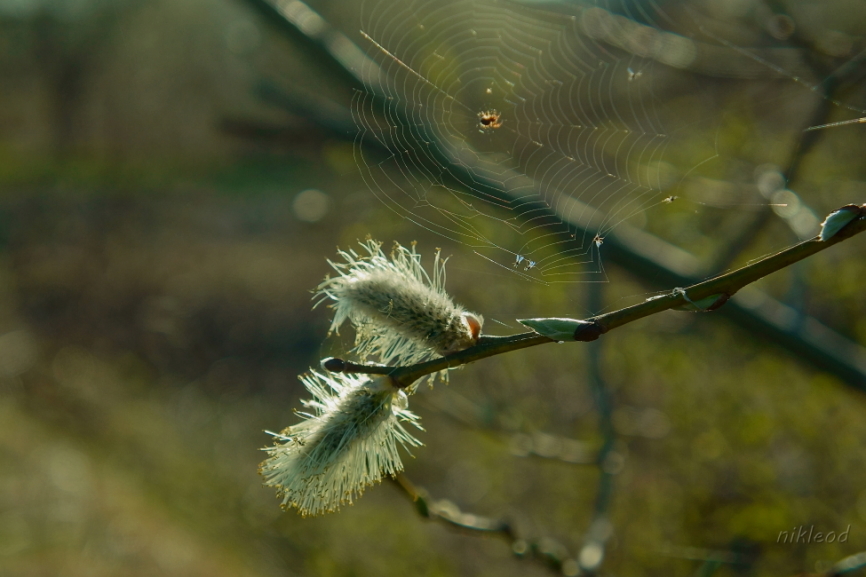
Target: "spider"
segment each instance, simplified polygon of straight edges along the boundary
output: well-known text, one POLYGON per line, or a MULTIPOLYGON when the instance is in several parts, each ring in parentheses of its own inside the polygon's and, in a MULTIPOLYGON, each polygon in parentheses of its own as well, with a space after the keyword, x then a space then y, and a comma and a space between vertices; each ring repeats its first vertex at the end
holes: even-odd
POLYGON ((490 109, 478 113, 479 125, 481 131, 500 128, 502 126, 501 115, 496 109, 490 109))

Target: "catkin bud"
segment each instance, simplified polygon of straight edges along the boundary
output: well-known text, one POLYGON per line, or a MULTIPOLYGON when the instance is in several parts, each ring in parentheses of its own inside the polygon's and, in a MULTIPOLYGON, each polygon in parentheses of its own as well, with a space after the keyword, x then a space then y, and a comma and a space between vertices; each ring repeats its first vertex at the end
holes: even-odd
POLYGON ((363 257, 351 250, 338 252, 345 262, 329 262, 340 276, 326 279, 318 288, 317 296, 331 298, 335 314, 331 329, 336 331, 347 318, 357 329, 356 352, 363 357, 370 355, 378 357, 384 364, 412 364, 465 349, 475 344, 480 336, 483 318, 456 305, 444 290, 446 260, 437 251, 434 258, 432 279, 424 269, 413 245, 410 250, 396 243, 389 259, 382 251, 380 242, 369 239, 361 244, 370 255, 363 257))
POLYGON ((270 433, 276 438, 275 445, 264 449, 270 456, 260 465, 259 473, 265 477, 265 484, 276 488, 284 509, 294 507, 303 515, 318 515, 337 510, 341 504, 350 504, 367 487, 387 475, 394 475, 404 469, 396 446, 410 447, 422 444, 403 428, 401 421, 410 422, 420 429, 417 416, 407 410, 406 394, 393 386, 389 377, 372 378, 345 374, 321 374, 312 372, 300 378, 315 399, 302 403, 314 413, 299 413, 305 420, 276 434, 270 433))

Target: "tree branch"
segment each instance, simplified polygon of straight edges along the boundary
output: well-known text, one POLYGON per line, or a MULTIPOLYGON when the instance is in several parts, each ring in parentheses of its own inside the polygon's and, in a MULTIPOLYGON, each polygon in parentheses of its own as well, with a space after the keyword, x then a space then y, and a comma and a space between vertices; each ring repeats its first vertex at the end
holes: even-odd
MULTIPOLYGON (((668 293, 657 296, 635 305, 580 321, 571 340, 580 341, 592 341, 609 331, 635 321, 667 310, 676 309, 708 312, 720 307, 740 289, 762 278, 809 257, 866 230, 866 205, 860 206, 849 205, 843 209, 859 211, 859 215, 831 237, 825 240, 818 236, 733 271, 684 288, 675 288, 668 293)), ((345 363, 342 372, 388 373, 400 388, 406 388, 419 379, 432 373, 457 367, 478 360, 512 351, 567 339, 553 339, 533 331, 504 337, 482 336, 476 345, 455 354, 410 366, 389 368, 364 366, 333 359, 328 363, 339 370, 340 362, 345 363), (353 366, 362 370, 351 370, 353 366)))
POLYGON ((499 536, 508 542, 514 554, 520 558, 541 561, 556 574, 561 575, 568 569, 570 573, 577 569, 577 561, 570 556, 565 546, 549 537, 528 540, 520 537, 510 523, 506 520, 489 518, 461 511, 457 505, 447 500, 434 500, 424 489, 417 487, 402 473, 390 478, 413 503, 418 514, 426 519, 439 522, 454 529, 466 532, 499 536))

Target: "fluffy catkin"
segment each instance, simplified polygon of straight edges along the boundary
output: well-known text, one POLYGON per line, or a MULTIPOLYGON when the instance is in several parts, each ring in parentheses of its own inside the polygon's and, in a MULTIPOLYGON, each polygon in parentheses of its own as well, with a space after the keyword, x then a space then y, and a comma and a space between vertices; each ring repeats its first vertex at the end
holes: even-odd
POLYGON ((410 250, 396 243, 389 259, 382 251, 380 243, 371 239, 361 244, 369 255, 360 256, 353 250, 337 252, 345 262, 329 262, 340 276, 328 278, 318 287, 317 296, 330 298, 335 314, 331 329, 336 331, 347 319, 357 328, 356 351, 362 357, 373 356, 385 364, 412 364, 465 349, 477 343, 483 321, 481 316, 469 312, 454 303, 444 290, 445 262, 437 251, 434 258, 432 279, 423 268, 413 245, 410 250))
POLYGON ((266 485, 277 488, 284 509, 294 507, 303 515, 318 515, 337 510, 341 504, 350 504, 368 486, 387 475, 394 475, 404 469, 396 447, 418 446, 422 444, 404 429, 400 421, 410 422, 420 429, 417 416, 407 410, 406 393, 393 387, 388 377, 374 378, 341 374, 321 374, 313 372, 300 378, 315 399, 302 403, 314 413, 300 413, 305 420, 276 434, 270 432, 276 439, 274 447, 265 448, 270 457, 261 464, 259 472, 264 476, 266 485))

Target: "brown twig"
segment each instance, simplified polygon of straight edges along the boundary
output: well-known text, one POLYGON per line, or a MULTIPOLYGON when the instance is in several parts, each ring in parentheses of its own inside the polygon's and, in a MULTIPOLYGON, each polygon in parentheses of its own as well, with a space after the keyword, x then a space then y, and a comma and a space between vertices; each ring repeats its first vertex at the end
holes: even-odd
POLYGON ((554 539, 547 537, 532 539, 521 538, 509 522, 502 519, 495 519, 461 511, 457 505, 447 500, 435 500, 422 488, 416 486, 403 474, 399 474, 391 479, 413 503, 419 515, 426 519, 438 522, 456 530, 472 533, 493 535, 503 538, 510 546, 516 556, 523 559, 539 561, 557 574, 574 574, 578 566, 576 560, 569 555, 566 547, 554 539))

